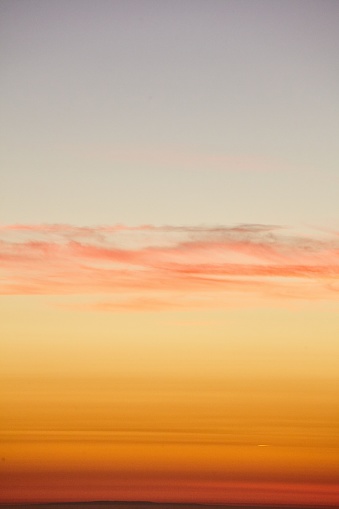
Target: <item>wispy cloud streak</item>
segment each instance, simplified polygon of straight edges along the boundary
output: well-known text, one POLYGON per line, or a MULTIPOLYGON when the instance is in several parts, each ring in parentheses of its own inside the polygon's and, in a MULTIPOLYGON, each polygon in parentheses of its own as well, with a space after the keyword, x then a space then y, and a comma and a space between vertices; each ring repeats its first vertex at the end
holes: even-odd
POLYGON ((338 236, 333 234, 322 237, 308 237, 290 233, 288 229, 272 225, 245 224, 236 226, 194 227, 145 225, 134 227, 115 225, 91 227, 81 227, 70 225, 0 225, 1 293, 17 295, 47 294, 52 295, 70 294, 105 295, 105 302, 93 305, 94 309, 118 310, 122 309, 159 310, 176 308, 183 309, 198 307, 220 307, 228 305, 234 300, 248 302, 249 296, 267 299, 303 299, 307 300, 338 299, 339 273, 339 245, 338 236))

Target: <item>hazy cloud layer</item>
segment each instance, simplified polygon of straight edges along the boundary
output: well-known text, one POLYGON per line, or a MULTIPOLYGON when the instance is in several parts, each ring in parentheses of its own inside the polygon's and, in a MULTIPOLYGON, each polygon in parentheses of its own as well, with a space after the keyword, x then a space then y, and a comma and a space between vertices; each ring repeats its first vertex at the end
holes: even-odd
POLYGON ((337 231, 316 238, 293 234, 287 228, 271 225, 245 224, 233 226, 167 226, 143 225, 135 227, 120 225, 81 227, 70 225, 22 225, 3 225, 0 229, 1 293, 19 295, 47 294, 51 295, 70 294, 104 295, 104 302, 92 304, 94 309, 111 310, 131 309, 142 310, 188 309, 198 307, 221 307, 233 304, 248 304, 251 298, 278 299, 332 300, 339 298, 339 244, 337 231))

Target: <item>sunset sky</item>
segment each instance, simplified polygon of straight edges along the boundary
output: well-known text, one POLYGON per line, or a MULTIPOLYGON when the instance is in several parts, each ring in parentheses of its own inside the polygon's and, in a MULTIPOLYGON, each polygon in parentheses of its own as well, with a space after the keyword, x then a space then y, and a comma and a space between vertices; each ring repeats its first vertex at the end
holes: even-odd
POLYGON ((105 500, 143 500, 169 502, 339 505, 339 89, 339 1, 328 0, 0 0, 1 122, 0 219, 0 380, 1 390, 0 467, 0 503, 105 500))

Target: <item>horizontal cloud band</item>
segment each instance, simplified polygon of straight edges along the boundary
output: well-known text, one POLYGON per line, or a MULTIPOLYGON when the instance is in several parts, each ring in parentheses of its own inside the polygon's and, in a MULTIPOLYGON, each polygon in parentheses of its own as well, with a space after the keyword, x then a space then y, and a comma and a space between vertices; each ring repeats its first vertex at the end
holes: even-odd
POLYGON ((222 307, 237 302, 248 302, 250 297, 269 299, 304 299, 308 300, 337 299, 339 295, 339 236, 332 234, 324 239, 290 234, 287 229, 270 225, 246 224, 230 227, 225 226, 207 227, 158 226, 148 225, 133 227, 121 225, 90 227, 81 227, 69 225, 3 225, 0 231, 1 294, 31 295, 40 294, 58 295, 63 294, 108 294, 111 301, 93 305, 97 309, 163 309, 201 307, 222 307))

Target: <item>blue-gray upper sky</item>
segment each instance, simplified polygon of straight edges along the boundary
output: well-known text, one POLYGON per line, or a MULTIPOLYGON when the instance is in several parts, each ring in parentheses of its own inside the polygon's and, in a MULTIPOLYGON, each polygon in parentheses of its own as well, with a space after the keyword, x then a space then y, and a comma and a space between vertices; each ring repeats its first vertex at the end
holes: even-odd
POLYGON ((339 131, 339 2, 335 0, 133 0, 1 0, 1 117, 2 137, 0 191, 0 219, 2 223, 27 222, 91 224, 114 223, 193 224, 268 223, 338 227, 339 197, 338 139, 339 131))

